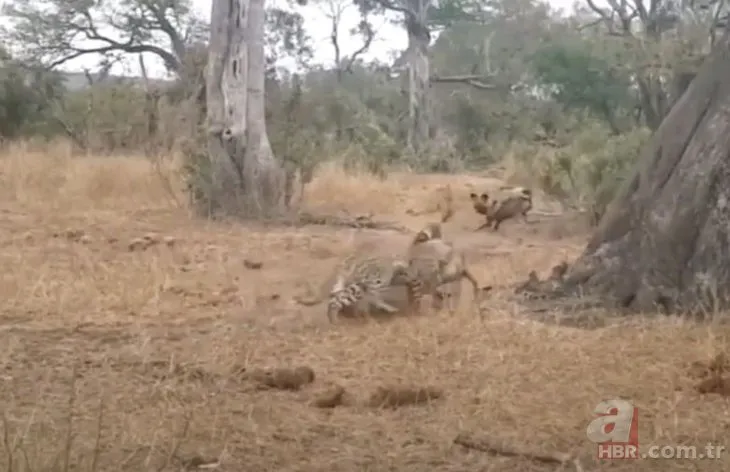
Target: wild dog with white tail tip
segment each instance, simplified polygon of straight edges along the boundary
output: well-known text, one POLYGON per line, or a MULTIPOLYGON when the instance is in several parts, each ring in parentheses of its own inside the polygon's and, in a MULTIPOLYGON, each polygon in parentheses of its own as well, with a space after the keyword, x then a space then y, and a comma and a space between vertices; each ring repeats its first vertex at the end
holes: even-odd
POLYGON ((485 193, 478 197, 472 192, 471 197, 475 211, 480 214, 485 215, 486 219, 485 223, 479 227, 474 231, 478 231, 488 226, 489 228, 494 221, 494 231, 497 231, 502 222, 520 215, 522 216, 523 221, 527 223, 527 219, 526 215, 532 208, 532 190, 522 187, 503 187, 500 189, 506 192, 498 198, 490 200, 489 195, 485 193))
POLYGON ((511 186, 503 186, 499 188, 501 191, 505 191, 512 195, 516 196, 522 200, 523 202, 521 214, 525 223, 527 223, 527 213, 531 210, 533 206, 532 197, 532 190, 528 188, 519 186, 515 187, 511 186))

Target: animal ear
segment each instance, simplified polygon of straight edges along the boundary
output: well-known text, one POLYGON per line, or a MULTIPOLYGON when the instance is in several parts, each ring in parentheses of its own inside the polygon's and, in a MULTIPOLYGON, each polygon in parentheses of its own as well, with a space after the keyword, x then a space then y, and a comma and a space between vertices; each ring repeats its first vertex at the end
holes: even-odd
POLYGON ((483 202, 487 202, 489 198, 488 194, 487 193, 483 193, 480 197, 483 202))
POLYGON ((477 194, 472 192, 471 194, 470 192, 470 198, 474 199, 477 198, 477 194))

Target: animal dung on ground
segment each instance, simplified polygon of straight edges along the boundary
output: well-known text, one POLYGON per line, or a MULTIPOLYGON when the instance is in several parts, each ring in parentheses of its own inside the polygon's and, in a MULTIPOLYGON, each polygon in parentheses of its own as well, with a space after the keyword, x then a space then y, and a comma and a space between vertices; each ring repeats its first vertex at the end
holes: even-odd
POLYGON ((366 405, 373 408, 397 408, 402 406, 426 403, 439 398, 443 397, 443 390, 433 387, 397 386, 381 386, 375 390, 367 401, 366 405))
POLYGON ((129 242, 128 247, 129 251, 133 251, 144 250, 148 248, 151 244, 147 241, 141 238, 134 238, 129 242))
POLYGON ((130 241, 128 245, 129 251, 143 251, 159 243, 159 238, 155 235, 150 233, 140 238, 135 238, 130 241))
POLYGON ((247 269, 255 270, 260 269, 263 267, 263 263, 259 261, 256 261, 248 259, 244 259, 243 264, 247 269))
MULTIPOLYGON (((171 236, 161 237, 160 235, 153 233, 148 233, 140 237, 132 239, 128 244, 129 251, 135 251, 139 250, 143 251, 151 247, 162 243, 171 248, 177 243, 177 240, 171 236)), ((110 238, 109 242, 112 243, 116 242, 116 238, 112 239, 110 238)))
POLYGON ((86 234, 84 230, 78 229, 67 229, 61 232, 55 232, 51 235, 55 238, 64 238, 69 241, 81 243, 87 245, 92 242, 92 238, 86 234))
POLYGON ((690 377, 699 378, 703 378, 721 376, 726 372, 730 371, 730 361, 724 352, 720 352, 712 359, 708 361, 695 361, 690 365, 688 373, 690 377))
POLYGON ((703 362, 699 361, 692 363, 688 372, 690 376, 703 379, 694 387, 698 393, 703 394, 715 393, 725 397, 730 397, 730 376, 722 375, 730 369, 728 362, 727 355, 723 352, 719 352, 713 359, 708 362, 703 362))
POLYGON ((295 368, 254 369, 250 371, 245 370, 241 373, 243 379, 253 381, 263 388, 269 388, 294 391, 298 390, 303 386, 312 383, 315 379, 315 373, 309 366, 299 366, 295 368))
POLYGON ((334 408, 343 404, 346 391, 341 385, 335 385, 317 394, 311 403, 314 407, 325 409, 334 408))
POLYGON ((151 244, 156 244, 160 242, 160 236, 154 233, 147 233, 141 238, 143 239, 151 244))
POLYGON ((730 397, 730 378, 716 375, 702 381, 694 387, 698 393, 703 394, 715 393, 725 397, 730 397))

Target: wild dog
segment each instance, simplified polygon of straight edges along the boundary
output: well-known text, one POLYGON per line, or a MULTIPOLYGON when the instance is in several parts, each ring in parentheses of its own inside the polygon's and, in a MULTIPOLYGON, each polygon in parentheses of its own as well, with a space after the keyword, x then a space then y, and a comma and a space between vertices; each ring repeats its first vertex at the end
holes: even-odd
POLYGON ((432 308, 439 308, 443 298, 438 289, 445 284, 453 284, 453 292, 450 298, 450 312, 454 312, 458 306, 461 298, 461 280, 465 278, 470 282, 473 288, 473 301, 477 305, 480 291, 478 282, 468 268, 467 260, 463 252, 455 248, 453 244, 443 239, 443 232, 439 223, 429 223, 426 227, 417 233, 408 249, 407 257, 409 266, 409 272, 412 307, 419 306, 422 295, 430 295, 432 299, 432 308))
POLYGON ((521 213, 523 221, 527 224, 527 213, 532 209, 533 205, 532 198, 533 194, 531 189, 524 187, 501 186, 500 189, 501 191, 505 191, 512 195, 519 197, 524 201, 523 205, 523 209, 521 213))
POLYGON ((494 231, 497 231, 501 222, 514 217, 518 215, 522 215, 523 221, 527 222, 526 214, 532 207, 532 193, 529 189, 521 188, 512 188, 512 191, 508 192, 500 198, 490 200, 488 194, 484 193, 478 197, 473 192, 470 196, 472 200, 475 212, 485 215, 485 223, 478 227, 475 231, 490 227, 494 221, 494 231))

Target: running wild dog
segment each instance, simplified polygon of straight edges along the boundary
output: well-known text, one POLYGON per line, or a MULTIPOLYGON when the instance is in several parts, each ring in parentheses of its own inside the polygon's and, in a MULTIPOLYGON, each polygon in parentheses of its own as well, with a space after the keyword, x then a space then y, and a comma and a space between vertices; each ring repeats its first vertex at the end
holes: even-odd
POLYGON ((408 250, 408 260, 411 284, 409 287, 412 295, 410 301, 413 306, 418 306, 423 295, 432 295, 432 308, 438 309, 444 297, 439 291, 440 287, 446 284, 453 284, 453 293, 450 299, 450 310, 452 314, 458 307, 461 297, 461 281, 465 278, 470 282, 473 288, 473 300, 476 305, 479 300, 480 289, 477 280, 468 269, 465 254, 460 250, 456 249, 452 243, 444 240, 441 225, 437 223, 430 223, 415 236, 408 250))
POLYGON ((527 223, 527 213, 531 210, 533 205, 532 198, 532 190, 526 187, 522 187, 502 186, 499 190, 506 191, 510 194, 519 198, 523 200, 523 209, 521 212, 522 218, 525 223, 527 223))
POLYGON ((506 220, 522 215, 523 221, 527 222, 526 214, 532 209, 532 190, 521 187, 503 187, 502 190, 511 189, 500 198, 490 200, 488 194, 484 193, 478 197, 473 193, 470 195, 475 211, 480 214, 485 215, 486 219, 485 223, 476 229, 477 231, 490 226, 494 222, 494 230, 497 231, 501 223, 506 220))

